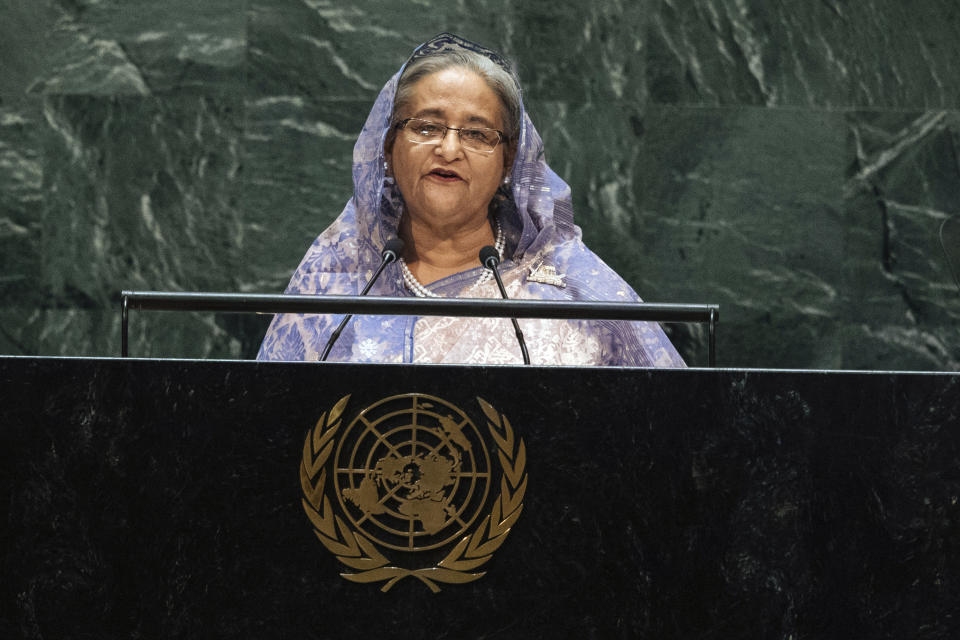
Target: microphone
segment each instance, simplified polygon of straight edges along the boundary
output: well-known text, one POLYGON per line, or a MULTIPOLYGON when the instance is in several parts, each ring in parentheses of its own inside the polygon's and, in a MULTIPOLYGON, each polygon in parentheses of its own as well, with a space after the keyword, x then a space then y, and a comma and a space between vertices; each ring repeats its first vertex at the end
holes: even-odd
MULTIPOLYGON (((388 264, 396 261, 400 256, 403 250, 404 244, 400 238, 393 238, 386 243, 381 253, 382 260, 378 268, 363 289, 360 295, 365 296, 388 264)), ((348 314, 342 320, 330 337, 319 359, 322 363, 326 360, 334 344, 341 334, 347 323, 352 318, 352 314, 348 314)))
MULTIPOLYGON (((509 299, 498 270, 498 266, 500 262, 499 253, 493 246, 488 245, 481 248, 479 255, 479 260, 484 267, 492 271, 503 298, 504 299, 509 299)), ((523 334, 515 318, 511 318, 522 354, 523 360, 525 365, 529 365, 530 361, 523 334)))

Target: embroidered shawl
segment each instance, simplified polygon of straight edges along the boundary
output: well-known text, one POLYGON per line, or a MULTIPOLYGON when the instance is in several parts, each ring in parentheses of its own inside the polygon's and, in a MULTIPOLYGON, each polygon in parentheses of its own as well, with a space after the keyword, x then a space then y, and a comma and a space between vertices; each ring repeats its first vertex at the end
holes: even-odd
MULTIPOLYGON (((524 111, 508 193, 494 199, 490 212, 499 218, 507 239, 500 271, 511 299, 606 301, 640 301, 631 287, 581 242, 581 229, 574 224, 570 187, 547 166, 541 138, 524 111), (557 284, 543 282, 552 271, 561 277, 557 284)), ((354 193, 339 217, 312 244, 289 282, 286 293, 316 295, 358 295, 380 262, 380 251, 387 240, 396 236, 403 209, 402 197, 384 171, 384 142, 389 128, 395 91, 404 66, 382 87, 356 143, 353 155, 354 193)), ((508 319, 383 316, 353 317, 330 354, 329 361, 514 364, 522 362, 513 327, 508 319)), ((679 367, 686 366, 658 324, 641 322, 542 320, 520 319, 533 365, 597 365, 679 367)), ((262 343, 258 360, 316 360, 342 315, 276 315, 262 343)), ((475 286, 483 270, 479 263, 476 268, 433 282, 426 288, 445 297, 500 298, 494 281, 475 286)), ((494 52, 450 34, 441 34, 417 49, 410 60, 457 46, 478 52, 510 71, 510 65, 494 52)), ((389 265, 368 295, 378 296, 408 296, 398 264, 389 265)))

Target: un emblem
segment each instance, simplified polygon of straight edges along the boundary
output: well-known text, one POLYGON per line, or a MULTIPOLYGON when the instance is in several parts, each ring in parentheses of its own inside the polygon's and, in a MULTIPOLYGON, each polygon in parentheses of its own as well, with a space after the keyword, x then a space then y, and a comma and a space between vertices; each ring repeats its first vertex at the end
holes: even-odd
POLYGON ((482 577, 485 572, 477 571, 501 545, 519 516, 526 487, 526 455, 523 440, 516 438, 508 419, 483 399, 476 398, 487 422, 478 426, 465 412, 445 400, 432 396, 413 393, 385 398, 365 408, 344 426, 343 414, 351 396, 344 397, 322 416, 306 438, 300 470, 303 506, 320 542, 353 572, 342 573, 343 578, 364 583, 383 582, 383 592, 405 577, 417 578, 436 593, 440 583, 466 583, 482 577), (497 446, 492 457, 488 440, 497 446))

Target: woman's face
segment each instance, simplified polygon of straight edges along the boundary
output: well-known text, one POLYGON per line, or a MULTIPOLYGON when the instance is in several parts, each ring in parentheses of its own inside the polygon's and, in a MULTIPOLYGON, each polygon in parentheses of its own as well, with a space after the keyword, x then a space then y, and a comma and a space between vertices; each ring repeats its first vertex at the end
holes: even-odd
MULTIPOLYGON (((420 144, 409 141, 403 131, 398 131, 392 149, 387 155, 389 169, 403 197, 407 213, 416 221, 438 229, 453 231, 474 226, 486 219, 488 206, 505 174, 506 144, 498 144, 492 153, 486 154, 463 149, 456 131, 449 131, 439 144, 420 144)), ((501 102, 481 76, 464 68, 454 66, 422 78, 413 86, 412 99, 398 119, 419 118, 454 127, 484 127, 503 130, 501 102)))

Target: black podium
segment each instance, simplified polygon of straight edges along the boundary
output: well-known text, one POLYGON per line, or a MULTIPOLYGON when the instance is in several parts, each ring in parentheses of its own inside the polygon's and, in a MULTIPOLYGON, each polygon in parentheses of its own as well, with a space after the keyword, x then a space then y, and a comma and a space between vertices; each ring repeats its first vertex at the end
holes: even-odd
POLYGON ((960 380, 958 374, 422 366, 97 359, 0 358, 0 542, 0 638, 955 638, 960 630, 960 380))

